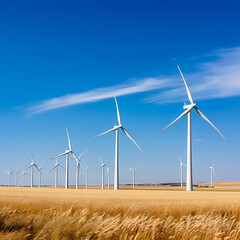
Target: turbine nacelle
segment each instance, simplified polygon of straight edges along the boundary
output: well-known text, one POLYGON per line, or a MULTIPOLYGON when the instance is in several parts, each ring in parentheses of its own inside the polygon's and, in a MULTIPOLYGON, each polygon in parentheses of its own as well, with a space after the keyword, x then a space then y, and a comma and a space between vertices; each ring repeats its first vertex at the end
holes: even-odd
POLYGON ((191 104, 187 105, 184 105, 183 107, 185 111, 177 118, 175 120, 162 130, 162 132, 179 120, 185 116, 189 113, 190 113, 193 108, 197 111, 197 113, 215 129, 225 140, 227 140, 223 135, 216 127, 207 117, 200 109, 196 107, 196 105, 193 100, 192 96, 185 79, 179 67, 180 66, 177 66, 180 73, 184 82, 187 92, 188 98, 191 104))
POLYGON ((197 104, 191 104, 187 105, 184 105, 183 108, 184 109, 186 110, 191 108, 191 109, 197 106, 195 105, 197 104))
POLYGON ((117 126, 115 126, 111 129, 94 137, 92 139, 96 138, 111 132, 115 131, 119 129, 121 129, 126 136, 131 139, 134 143, 142 152, 143 153, 142 149, 139 146, 127 131, 123 126, 121 123, 120 115, 118 106, 117 102, 116 97, 115 98, 114 96, 117 110, 117 116, 119 125, 117 126))

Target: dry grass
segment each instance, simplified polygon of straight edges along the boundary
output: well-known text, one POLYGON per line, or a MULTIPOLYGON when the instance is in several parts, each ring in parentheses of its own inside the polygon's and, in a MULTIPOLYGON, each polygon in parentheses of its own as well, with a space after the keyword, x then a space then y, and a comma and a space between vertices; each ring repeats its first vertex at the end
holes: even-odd
POLYGON ((134 191, 125 190, 121 191, 81 190, 50 189, 44 188, 40 189, 18 188, 0 188, 0 239, 34 239, 38 240, 43 239, 171 239, 175 240, 198 239, 231 239, 240 240, 240 193, 232 192, 191 192, 147 191, 142 190, 134 191))

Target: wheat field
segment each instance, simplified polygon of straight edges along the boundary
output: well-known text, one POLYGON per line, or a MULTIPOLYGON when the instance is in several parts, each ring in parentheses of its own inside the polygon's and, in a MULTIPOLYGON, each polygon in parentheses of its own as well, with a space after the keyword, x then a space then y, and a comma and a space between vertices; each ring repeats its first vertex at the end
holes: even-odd
POLYGON ((192 192, 159 190, 119 190, 121 191, 88 189, 89 190, 77 189, 30 188, 0 187, 0 239, 34 239, 38 240, 49 239, 162 239, 182 240, 191 239, 198 240, 203 239, 232 240, 240 240, 240 192, 210 191, 196 191, 192 192))

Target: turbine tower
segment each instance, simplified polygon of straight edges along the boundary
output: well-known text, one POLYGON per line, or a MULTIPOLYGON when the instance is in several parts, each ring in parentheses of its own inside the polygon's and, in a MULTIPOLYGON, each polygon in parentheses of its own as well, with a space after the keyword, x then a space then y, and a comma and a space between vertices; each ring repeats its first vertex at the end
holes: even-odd
POLYGON ((11 175, 15 174, 14 173, 13 171, 6 171, 8 174, 8 188, 10 185, 10 179, 11 175))
POLYGON ((49 173, 55 169, 55 188, 58 188, 58 167, 60 167, 64 169, 65 170, 58 162, 58 158, 56 158, 56 162, 54 166, 50 171, 49 173))
POLYGON ((80 160, 87 150, 87 149, 77 158, 76 159, 76 189, 80 188, 79 187, 79 174, 80 166, 82 166, 81 162, 80 161, 80 160))
POLYGON ((181 177, 181 187, 183 187, 183 169, 184 165, 180 157, 181 156, 178 156, 180 163, 181 177))
POLYGON ((76 160, 77 158, 75 154, 72 150, 71 142, 70 139, 69 134, 67 129, 66 129, 68 140, 69 149, 67 150, 63 153, 50 159, 53 159, 66 155, 66 167, 65 182, 65 187, 66 189, 69 188, 69 154, 71 153, 76 160))
POLYGON ((216 177, 215 170, 215 162, 213 166, 210 166, 211 176, 211 188, 213 188, 213 173, 216 177))
POLYGON ((108 167, 106 170, 106 174, 108 178, 108 191, 110 188, 110 169, 108 167))
POLYGON ((22 178, 22 187, 24 187, 24 177, 25 175, 29 175, 29 174, 22 171, 22 176, 21 174, 22 178))
POLYGON ((98 137, 114 131, 116 132, 115 152, 115 167, 114 184, 114 190, 118 190, 119 188, 119 152, 118 135, 118 130, 121 129, 127 137, 129 137, 142 152, 143 152, 142 150, 131 136, 127 131, 128 130, 124 129, 121 123, 121 120, 118 106, 117 101, 115 96, 115 100, 117 111, 118 126, 115 126, 111 129, 101 134, 94 137, 92 138, 96 138, 98 137))
POLYGON ((34 160, 33 154, 31 152, 32 158, 32 162, 28 168, 26 169, 31 168, 31 187, 33 187, 34 172, 34 167, 39 170, 39 169, 35 163, 34 160))
POLYGON ((41 179, 42 171, 44 171, 42 167, 41 166, 40 164, 39 171, 39 187, 41 187, 41 179))
POLYGON ((104 164, 104 162, 102 160, 101 156, 98 154, 101 162, 101 166, 100 167, 97 171, 99 171, 101 168, 102 172, 102 190, 104 190, 104 167, 106 166, 110 166, 106 164, 104 164))
POLYGON ((18 183, 18 175, 21 170, 21 169, 15 172, 15 187, 17 187, 18 183))
POLYGON ((189 191, 193 191, 193 187, 192 168, 192 148, 191 129, 191 110, 194 108, 201 117, 205 120, 217 130, 222 137, 226 140, 226 139, 223 135, 213 124, 199 108, 197 108, 195 103, 194 102, 190 91, 183 75, 179 67, 180 66, 177 66, 185 85, 187 92, 188 97, 191 104, 189 105, 184 105, 184 107, 183 107, 185 110, 181 115, 170 124, 161 131, 163 131, 165 130, 180 119, 187 115, 188 115, 188 124, 187 143, 187 177, 186 190, 189 191))
POLYGON ((86 189, 88 189, 88 173, 92 173, 93 174, 88 168, 86 162, 85 163, 85 170, 84 169, 83 174, 85 171, 86 174, 86 189))
POLYGON ((132 171, 133 179, 133 188, 135 188, 135 172, 137 168, 131 169, 133 168, 128 168, 132 171))

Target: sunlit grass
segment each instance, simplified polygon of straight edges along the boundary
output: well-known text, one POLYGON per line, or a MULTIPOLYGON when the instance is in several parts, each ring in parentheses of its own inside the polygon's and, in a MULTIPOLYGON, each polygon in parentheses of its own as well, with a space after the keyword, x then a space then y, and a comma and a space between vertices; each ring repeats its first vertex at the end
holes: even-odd
POLYGON ((216 192, 193 193, 165 191, 135 191, 125 190, 117 192, 113 191, 92 190, 38 189, 27 189, 13 188, 5 190, 1 187, 0 192, 0 239, 108 239, 167 239, 180 240, 197 239, 240 240, 240 210, 239 193, 214 193, 216 192), (233 194, 225 199, 222 199, 225 194, 233 194), (204 194, 204 198, 200 198, 201 194, 204 194))

